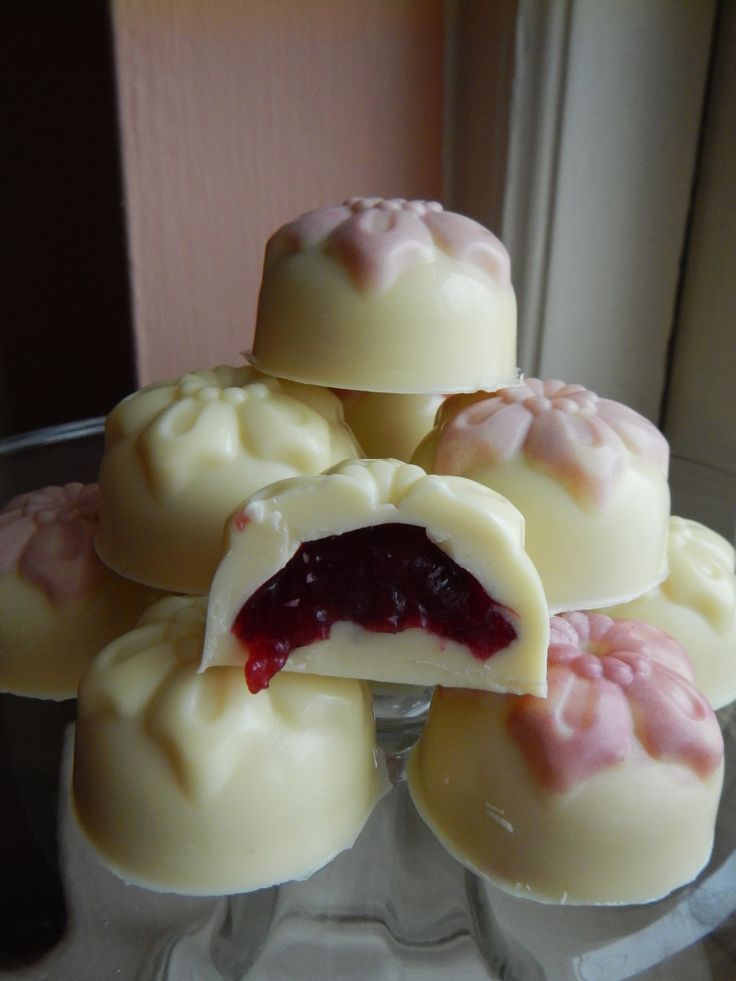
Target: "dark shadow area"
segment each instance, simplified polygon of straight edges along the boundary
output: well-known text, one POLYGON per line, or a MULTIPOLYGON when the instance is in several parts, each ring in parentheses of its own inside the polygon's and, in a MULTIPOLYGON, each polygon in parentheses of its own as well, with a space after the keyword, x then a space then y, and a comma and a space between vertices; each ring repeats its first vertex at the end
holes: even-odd
POLYGON ((117 129, 110 13, 105 0, 75 0, 71 3, 12 1, 3 7, 0 48, 5 72, 3 161, 4 221, 7 259, 3 264, 3 306, 0 336, 0 436, 105 413, 134 386, 122 183, 117 129))
POLYGON ((58 857, 57 815, 59 794, 59 776, 64 733, 75 714, 75 701, 53 702, 0 694, 0 799, 2 803, 2 831, 0 845, 0 972, 32 963, 50 950, 62 938, 67 922, 67 915, 58 857))

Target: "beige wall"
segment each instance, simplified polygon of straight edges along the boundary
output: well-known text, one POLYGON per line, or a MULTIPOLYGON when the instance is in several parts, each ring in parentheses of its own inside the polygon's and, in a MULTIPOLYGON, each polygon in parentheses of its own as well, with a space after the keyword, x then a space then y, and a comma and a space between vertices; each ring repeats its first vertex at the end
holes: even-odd
POLYGON ((250 344, 264 242, 274 228, 304 210, 357 194, 440 198, 442 194, 444 16, 440 0, 174 0, 113 0, 113 21, 129 237, 138 384, 221 362, 235 363, 250 344))

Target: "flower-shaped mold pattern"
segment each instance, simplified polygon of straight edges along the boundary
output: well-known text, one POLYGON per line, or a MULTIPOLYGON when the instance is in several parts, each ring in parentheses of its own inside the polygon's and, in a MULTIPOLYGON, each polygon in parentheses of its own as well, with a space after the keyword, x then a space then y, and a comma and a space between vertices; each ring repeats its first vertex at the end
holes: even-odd
MULTIPOLYGON (((734 547, 722 536, 696 521, 673 516, 670 523, 669 554, 669 574, 661 586, 662 591, 673 603, 693 609, 716 631, 726 637, 733 629, 736 616, 736 560, 734 547)), ((733 654, 736 660, 736 645, 733 654)))
POLYGON ((606 610, 612 616, 645 621, 673 635, 687 651, 692 661, 697 686, 709 699, 714 708, 721 708, 736 698, 736 581, 734 548, 724 537, 696 521, 675 516, 670 519, 670 529, 668 547, 669 571, 667 577, 660 585, 629 602, 606 610))
POLYGON ((247 691, 241 671, 225 667, 198 674, 205 619, 205 599, 170 597, 153 606, 134 629, 103 649, 81 682, 75 742, 74 797, 81 824, 103 860, 124 878, 156 889, 195 894, 228 893, 251 890, 309 874, 352 843, 386 784, 376 757, 370 700, 366 686, 354 681, 288 676, 276 680, 269 691, 253 696, 247 691))
POLYGON ((341 406, 329 392, 264 375, 249 367, 235 368, 221 367, 193 372, 172 383, 157 384, 130 396, 115 408, 108 419, 107 440, 111 448, 123 434, 135 437, 152 493, 163 502, 185 490, 198 478, 203 469, 229 467, 245 454, 254 468, 260 465, 271 467, 279 477, 302 473, 316 473, 337 459, 358 454, 358 448, 343 425, 341 406))
POLYGON ((508 716, 509 731, 519 744, 532 771, 546 790, 566 792, 596 773, 627 760, 637 741, 652 758, 681 762, 703 779, 723 762, 723 741, 718 723, 705 697, 694 687, 692 667, 684 651, 674 639, 647 624, 637 621, 613 620, 605 615, 574 613, 552 618, 548 659, 548 699, 521 698, 508 716))
POLYGON ((98 520, 100 494, 98 485, 74 482, 61 486, 49 486, 16 496, 0 510, 0 575, 14 572, 43 591, 51 601, 57 603, 83 596, 99 581, 102 566, 94 551, 93 542, 98 520))
POLYGON ((444 425, 436 448, 435 467, 440 472, 467 473, 483 465, 502 463, 521 453, 530 464, 562 482, 577 499, 597 507, 605 506, 618 480, 634 456, 650 464, 667 477, 670 449, 665 438, 644 416, 618 402, 600 397, 579 384, 567 384, 562 381, 528 378, 520 385, 500 390, 462 409, 444 425))
POLYGON ((331 392, 264 375, 249 366, 238 368, 221 367, 194 372, 176 381, 149 386, 123 400, 107 417, 106 446, 100 473, 102 504, 97 549, 106 562, 125 576, 176 592, 206 593, 221 551, 223 525, 230 512, 254 491, 271 482, 296 475, 318 473, 346 457, 359 456, 360 450, 344 421, 340 400, 331 392))
POLYGON ((285 255, 310 249, 320 249, 337 259, 346 268, 357 287, 368 292, 382 292, 389 288, 406 269, 431 260, 438 249, 451 257, 477 266, 502 286, 510 286, 510 261, 505 247, 489 230, 468 217, 444 210, 439 202, 355 197, 348 199, 340 206, 322 208, 306 213, 277 231, 268 242, 264 265, 264 274, 285 255))

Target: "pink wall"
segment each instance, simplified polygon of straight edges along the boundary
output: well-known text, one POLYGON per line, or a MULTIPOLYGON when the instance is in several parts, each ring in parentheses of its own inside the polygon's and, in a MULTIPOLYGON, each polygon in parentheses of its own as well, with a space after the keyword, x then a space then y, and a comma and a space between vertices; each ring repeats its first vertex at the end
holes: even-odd
POLYGON ((221 362, 234 363, 250 344, 264 243, 273 229, 299 212, 355 194, 442 198, 443 63, 444 25, 441 0, 113 0, 114 31, 139 384, 221 362))

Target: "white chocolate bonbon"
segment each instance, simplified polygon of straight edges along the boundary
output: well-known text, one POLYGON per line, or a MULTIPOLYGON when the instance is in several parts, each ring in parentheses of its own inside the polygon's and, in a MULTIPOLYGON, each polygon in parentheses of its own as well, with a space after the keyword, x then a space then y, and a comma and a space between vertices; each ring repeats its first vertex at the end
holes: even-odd
POLYGON ((194 372, 176 381, 152 385, 126 398, 107 416, 106 445, 100 473, 102 508, 96 547, 105 564, 129 578, 173 592, 206 594, 221 554, 224 524, 231 511, 255 490, 275 480, 296 475, 317 473, 345 458, 359 455, 359 448, 344 423, 339 400, 329 391, 270 378, 248 366, 239 368, 222 367, 194 372))
POLYGON ((443 395, 401 394, 336 390, 343 404, 345 420, 359 443, 365 457, 374 458, 393 458, 409 462, 419 443, 432 430, 437 412, 444 399, 443 395))
POLYGON ((444 211, 437 202, 354 198, 340 205, 311 211, 279 229, 267 243, 252 357, 259 369, 286 378, 339 388, 400 393, 441 393, 463 391, 512 383, 516 377, 516 302, 510 279, 508 254, 502 244, 482 226, 467 217, 444 211))
POLYGON ((126 880, 158 890, 194 894, 225 894, 248 891, 310 874, 354 842, 386 784, 374 747, 374 728, 368 691, 359 681, 281 675, 266 692, 250 695, 241 670, 221 667, 199 674, 205 613, 203 598, 168 597, 150 609, 137 628, 108 646, 93 662, 80 685, 73 782, 75 806, 82 828, 104 862, 126 880))
POLYGON ((667 479, 669 452, 667 441, 651 422, 621 403, 601 398, 581 386, 527 378, 522 384, 495 392, 448 400, 441 406, 436 427, 419 447, 412 460, 430 472, 458 474, 479 481, 507 497, 525 515, 526 547, 542 578, 551 611, 589 609, 621 603, 655 586, 666 574, 670 497, 667 479))
MULTIPOLYGON (((488 489, 463 478, 427 476, 420 468, 391 460, 346 461, 322 475, 285 481, 262 490, 232 516, 229 527, 229 546, 214 578, 210 598, 203 668, 221 664, 250 666, 255 653, 239 640, 234 629, 245 604, 285 569, 298 568, 312 576, 299 562, 309 560, 299 548, 305 543, 318 542, 360 530, 408 526, 421 530, 424 543, 437 548, 441 561, 451 560, 461 573, 475 578, 475 588, 494 601, 511 636, 489 657, 474 656, 468 643, 415 626, 397 630, 364 627, 354 618, 337 619, 323 638, 295 644, 283 665, 286 670, 421 685, 439 684, 541 694, 545 692, 545 664, 548 623, 547 608, 538 575, 523 548, 523 520, 512 504, 488 489)), ((393 602, 395 588, 401 605, 407 595, 402 581, 369 582, 374 565, 361 566, 346 544, 345 575, 367 597, 373 589, 393 602)), ((305 601, 298 593, 276 607, 278 628, 305 601)), ((437 588, 449 592, 444 578, 437 588)))
POLYGON ((576 613, 552 618, 547 700, 437 688, 426 726, 409 762, 409 785, 416 807, 441 841, 462 862, 513 895, 562 904, 649 903, 697 876, 710 855, 723 776, 723 743, 718 723, 705 698, 694 688, 689 660, 674 640, 645 624, 576 613))
POLYGON ((99 486, 75 482, 62 486, 48 486, 13 498, 0 510, 0 690, 19 695, 58 700, 75 697, 80 677, 89 661, 105 644, 132 627, 141 613, 159 594, 119 576, 105 567, 95 553, 93 541, 99 517, 99 486))
POLYGON ((681 643, 692 661, 696 685, 717 710, 736 699, 736 583, 734 547, 718 533, 695 521, 673 516, 670 522, 668 551, 669 569, 667 578, 658 586, 628 603, 605 610, 610 616, 645 621, 669 633, 681 643))

